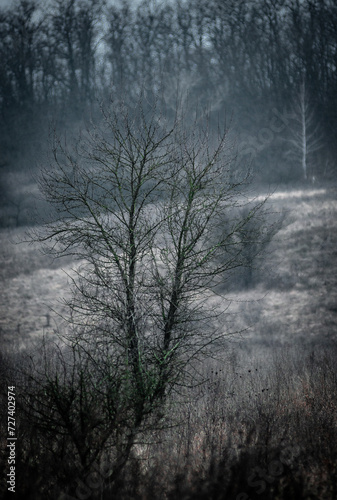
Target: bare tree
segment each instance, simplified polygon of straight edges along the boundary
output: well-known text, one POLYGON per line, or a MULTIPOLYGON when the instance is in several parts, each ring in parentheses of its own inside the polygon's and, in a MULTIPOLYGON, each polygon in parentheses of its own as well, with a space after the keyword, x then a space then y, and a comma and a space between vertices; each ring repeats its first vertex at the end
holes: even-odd
POLYGON ((65 87, 66 93, 61 98, 69 97, 68 105, 83 104, 92 100, 95 86, 95 66, 99 21, 101 13, 101 2, 97 0, 91 0, 87 2, 80 0, 57 0, 53 9, 49 31, 49 36, 53 36, 51 45, 54 53, 54 59, 57 63, 58 83, 61 88, 65 87))
POLYGON ((294 121, 291 130, 292 137, 289 140, 292 147, 292 153, 300 160, 304 179, 308 180, 308 162, 311 156, 320 149, 322 148, 322 135, 320 131, 320 126, 316 118, 314 109, 309 100, 308 97, 304 80, 303 80, 298 94, 294 102, 293 110, 294 112, 294 121))
POLYGON ((194 378, 193 361, 222 347, 228 333, 224 319, 224 305, 214 306, 215 289, 231 270, 241 265, 241 234, 264 203, 252 205, 243 217, 233 217, 233 208, 246 204, 241 192, 247 179, 235 184, 230 181, 230 169, 233 159, 225 129, 215 140, 206 124, 186 131, 182 119, 169 125, 156 109, 145 109, 145 102, 141 99, 132 110, 121 103, 113 103, 110 112, 102 106, 103 122, 90 127, 72 148, 55 138, 51 164, 42 171, 40 187, 54 209, 37 239, 47 244, 46 250, 56 256, 71 255, 80 262, 71 278, 73 293, 68 303, 71 313, 68 321, 72 332, 67 341, 106 369, 104 380, 109 380, 112 369, 115 389, 110 393, 114 401, 122 401, 126 412, 119 427, 125 430, 121 457, 127 456, 137 434, 155 415, 159 416, 173 388, 194 378), (227 212, 231 223, 222 225, 227 212))

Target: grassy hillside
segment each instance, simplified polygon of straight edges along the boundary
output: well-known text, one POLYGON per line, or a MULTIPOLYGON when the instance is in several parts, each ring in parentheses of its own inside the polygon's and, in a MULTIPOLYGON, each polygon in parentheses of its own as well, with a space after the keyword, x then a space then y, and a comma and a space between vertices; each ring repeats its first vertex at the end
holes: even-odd
MULTIPOLYGON (((70 446, 62 459, 62 472, 51 442, 21 413, 18 419, 20 450, 18 461, 17 489, 28 499, 56 498, 144 499, 285 500, 305 499, 334 500, 337 496, 337 370, 336 366, 337 346, 337 189, 333 187, 275 192, 270 199, 270 212, 287 213, 283 226, 266 250, 262 268, 253 271, 253 285, 247 290, 233 286, 227 290, 223 323, 219 325, 225 334, 237 331, 242 333, 229 336, 228 349, 218 361, 210 360, 198 369, 204 373, 206 383, 173 395, 169 415, 162 427, 140 437, 122 477, 114 482, 108 475, 95 477, 78 474, 70 446)), ((3 287, 0 307, 2 346, 10 352, 25 348, 44 334, 53 339, 53 332, 62 326, 63 298, 67 293, 67 274, 71 273, 71 261, 52 261, 40 254, 36 246, 13 244, 24 236, 22 229, 1 232, 1 276, 3 287)), ((0 469, 6 470, 5 453, 2 449, 0 469)), ((6 435, 6 422, 4 414, 0 426, 6 435)), ((0 371, 4 387, 8 378, 0 371)), ((214 301, 224 301, 219 295, 214 301)))
MULTIPOLYGON (((224 328, 224 332, 245 330, 246 342, 288 345, 299 342, 322 343, 336 339, 337 322, 337 188, 323 188, 274 192, 270 199, 270 211, 286 214, 283 226, 267 249, 260 269, 254 270, 255 286, 247 290, 235 290, 235 285, 227 292, 224 304, 228 309, 226 319, 233 326, 224 328)), ((72 264, 69 260, 52 261, 40 252, 38 246, 19 242, 25 238, 24 230, 20 228, 0 231, 0 251, 2 291, 0 307, 0 330, 3 341, 21 345, 30 339, 45 333, 51 333, 61 323, 57 313, 63 312, 62 297, 67 295, 67 273, 71 273, 72 264)), ((224 300, 220 296, 217 301, 224 300)))

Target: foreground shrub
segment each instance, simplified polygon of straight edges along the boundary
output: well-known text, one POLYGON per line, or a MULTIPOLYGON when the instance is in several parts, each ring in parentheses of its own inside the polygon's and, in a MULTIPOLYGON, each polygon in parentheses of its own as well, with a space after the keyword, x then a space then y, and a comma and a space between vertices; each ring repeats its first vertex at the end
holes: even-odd
MULTIPOLYGON (((171 414, 163 427, 163 420, 151 421, 151 428, 140 430, 119 473, 115 474, 117 462, 114 452, 118 443, 122 451, 124 443, 120 429, 127 424, 127 412, 122 406, 110 417, 104 405, 103 382, 97 394, 93 388, 94 372, 88 365, 71 378, 51 377, 53 366, 60 362, 59 354, 49 352, 49 372, 38 380, 31 377, 28 363, 19 378, 17 370, 11 372, 10 363, 1 365, 3 386, 16 375, 16 385, 20 388, 17 427, 17 490, 28 499, 52 498, 59 499, 77 498, 124 499, 241 499, 283 500, 336 498, 337 386, 333 352, 317 352, 304 356, 278 353, 268 368, 249 362, 249 358, 233 359, 220 365, 210 361, 204 367, 208 382, 176 395, 171 402, 171 414), (110 436, 104 441, 105 431, 110 436)), ((6 454, 2 453, 2 471, 6 470, 6 454)), ((3 417, 1 423, 5 436, 7 423, 3 417)))

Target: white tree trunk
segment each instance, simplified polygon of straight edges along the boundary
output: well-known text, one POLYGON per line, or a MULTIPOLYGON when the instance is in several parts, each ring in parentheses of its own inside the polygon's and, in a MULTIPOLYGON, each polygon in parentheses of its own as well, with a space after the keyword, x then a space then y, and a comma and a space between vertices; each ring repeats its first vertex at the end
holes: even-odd
POLYGON ((302 158, 302 168, 305 181, 307 178, 307 126, 306 122, 307 118, 306 114, 305 91, 305 83, 303 82, 301 89, 300 97, 301 117, 302 126, 301 135, 302 150, 301 154, 302 158))
POLYGON ((311 155, 322 147, 322 135, 320 132, 320 126, 317 124, 313 107, 310 105, 307 94, 304 79, 294 103, 293 107, 294 113, 294 122, 291 128, 292 137, 289 140, 292 145, 292 150, 295 156, 299 160, 303 174, 304 179, 308 180, 308 160, 311 155))

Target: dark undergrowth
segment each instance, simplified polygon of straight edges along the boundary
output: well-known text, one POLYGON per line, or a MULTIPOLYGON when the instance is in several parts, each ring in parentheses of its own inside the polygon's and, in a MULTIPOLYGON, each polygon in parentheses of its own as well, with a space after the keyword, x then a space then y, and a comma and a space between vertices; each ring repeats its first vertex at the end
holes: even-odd
MULTIPOLYGON (((33 415, 23 407, 22 389, 33 391, 28 380, 18 377, 17 364, 12 371, 14 361, 6 357, 1 364, 1 387, 16 384, 16 498, 35 499, 121 499, 125 500, 144 499, 207 499, 264 500, 337 499, 337 374, 335 345, 306 352, 304 347, 295 351, 280 349, 273 351, 268 358, 256 358, 246 355, 227 356, 222 363, 210 361, 204 366, 206 383, 176 395, 170 406, 169 416, 163 424, 139 435, 124 469, 118 474, 112 474, 109 462, 112 451, 108 439, 102 445, 96 461, 83 473, 70 436, 65 435, 61 449, 59 437, 53 441, 53 429, 36 428, 33 415)), ((8 451, 4 445, 1 452, 1 473, 4 478, 8 468, 8 451)), ((7 429, 7 415, 3 413, 1 421, 1 434, 6 441, 7 429)), ((2 481, 2 498, 14 498, 2 481)), ((3 391, 1 407, 6 408, 7 394, 3 391)), ((41 391, 41 405, 45 395, 41 391)))

